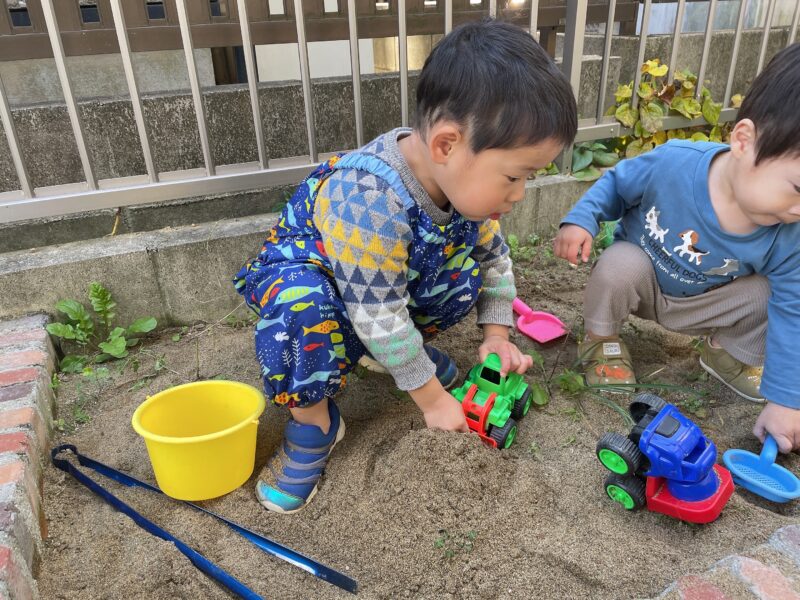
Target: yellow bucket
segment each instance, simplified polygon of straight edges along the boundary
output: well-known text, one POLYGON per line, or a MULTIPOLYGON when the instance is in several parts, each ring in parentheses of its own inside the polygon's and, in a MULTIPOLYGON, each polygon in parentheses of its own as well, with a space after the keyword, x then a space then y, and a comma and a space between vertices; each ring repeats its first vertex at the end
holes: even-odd
POLYGON ((182 385, 167 389, 150 397, 137 408, 132 417, 132 425, 136 432, 144 438, 157 483, 164 493, 176 499, 193 501, 213 498, 229 493, 244 483, 252 473, 254 466, 258 420, 265 407, 264 395, 252 386, 232 381, 210 380, 182 385))

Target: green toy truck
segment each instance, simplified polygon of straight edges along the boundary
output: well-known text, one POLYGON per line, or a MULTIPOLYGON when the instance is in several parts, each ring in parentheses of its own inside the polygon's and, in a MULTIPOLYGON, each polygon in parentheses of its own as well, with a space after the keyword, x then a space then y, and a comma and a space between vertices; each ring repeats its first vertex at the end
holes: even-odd
POLYGON ((501 449, 510 447, 516 437, 518 421, 527 414, 531 405, 531 391, 521 375, 514 373, 509 373, 504 377, 500 375, 501 361, 497 354, 489 354, 483 363, 472 368, 462 386, 452 391, 452 395, 461 402, 468 426, 480 436, 482 440, 493 447, 501 449))

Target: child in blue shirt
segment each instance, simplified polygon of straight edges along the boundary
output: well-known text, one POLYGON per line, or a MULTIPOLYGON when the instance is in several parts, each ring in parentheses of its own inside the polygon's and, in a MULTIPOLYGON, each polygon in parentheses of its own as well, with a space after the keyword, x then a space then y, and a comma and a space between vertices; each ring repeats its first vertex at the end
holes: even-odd
POLYGON ((255 493, 266 509, 286 514, 302 509, 317 491, 318 483, 333 446, 344 436, 344 424, 333 398, 356 363, 365 356, 381 365, 422 410, 427 427, 456 431, 468 431, 460 403, 445 390, 456 382, 457 368, 445 353, 424 342, 463 319, 475 305, 484 340, 477 352, 480 361, 493 352, 501 357, 503 374, 512 371, 523 373, 532 363, 509 339, 515 290, 508 249, 501 236, 498 219, 524 198, 526 177, 549 164, 576 135, 577 110, 570 84, 539 45, 525 31, 512 25, 491 20, 462 26, 443 38, 427 59, 417 86, 416 128, 391 130, 358 150, 323 163, 298 187, 260 251, 236 276, 234 285, 260 317, 255 329, 255 344, 266 395, 291 411, 282 443, 259 477, 255 493))
POLYGON ((600 256, 587 282, 584 310, 586 337, 578 349, 589 383, 636 383, 630 356, 618 333, 629 314, 656 321, 670 330, 696 335, 705 334, 699 362, 704 369, 744 398, 766 403, 752 431, 762 442, 767 432, 773 435, 784 453, 800 447, 800 363, 794 353, 800 332, 800 113, 794 101, 800 97, 800 43, 779 52, 755 80, 738 113, 729 145, 672 141, 634 159, 622 161, 599 180, 565 217, 554 244, 555 254, 574 263, 587 261, 599 222, 620 219, 613 244, 600 256))

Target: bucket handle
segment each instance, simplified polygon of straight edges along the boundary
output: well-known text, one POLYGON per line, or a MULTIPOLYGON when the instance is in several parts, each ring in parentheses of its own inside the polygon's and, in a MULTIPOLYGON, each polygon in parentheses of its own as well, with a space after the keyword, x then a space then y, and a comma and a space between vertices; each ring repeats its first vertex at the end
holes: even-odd
POLYGON ((774 437, 767 432, 760 456, 760 462, 765 465, 769 465, 774 463, 778 452, 778 446, 774 437))

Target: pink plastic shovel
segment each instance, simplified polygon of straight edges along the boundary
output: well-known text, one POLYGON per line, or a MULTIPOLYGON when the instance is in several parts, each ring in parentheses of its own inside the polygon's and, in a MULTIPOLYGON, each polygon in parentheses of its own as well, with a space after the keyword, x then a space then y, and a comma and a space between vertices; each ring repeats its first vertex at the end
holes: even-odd
POLYGON ((542 344, 554 340, 567 334, 566 325, 557 317, 549 313, 540 311, 534 311, 521 300, 516 297, 512 305, 513 311, 520 315, 517 321, 517 327, 521 332, 542 344))

